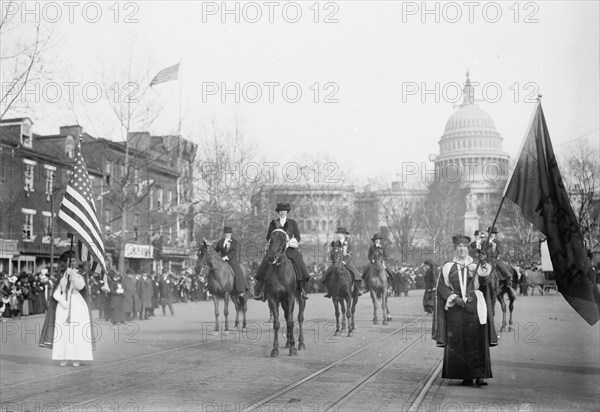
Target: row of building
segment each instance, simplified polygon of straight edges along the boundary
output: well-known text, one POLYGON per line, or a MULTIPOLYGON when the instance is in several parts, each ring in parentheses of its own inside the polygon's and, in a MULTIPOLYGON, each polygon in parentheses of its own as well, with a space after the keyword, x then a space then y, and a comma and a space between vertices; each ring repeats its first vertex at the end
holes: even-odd
POLYGON ((108 264, 116 268, 120 251, 124 250, 125 268, 153 270, 177 270, 191 265, 195 254, 189 252, 193 246, 194 220, 190 212, 194 194, 192 180, 197 146, 180 136, 153 136, 146 132, 130 133, 125 143, 88 135, 78 125, 61 127, 58 135, 38 135, 33 132, 33 123, 28 117, 0 120, 0 273, 34 273, 50 265, 51 260, 71 246, 66 229, 55 219, 67 185, 78 140, 87 166, 93 190, 98 219, 103 232, 108 264))

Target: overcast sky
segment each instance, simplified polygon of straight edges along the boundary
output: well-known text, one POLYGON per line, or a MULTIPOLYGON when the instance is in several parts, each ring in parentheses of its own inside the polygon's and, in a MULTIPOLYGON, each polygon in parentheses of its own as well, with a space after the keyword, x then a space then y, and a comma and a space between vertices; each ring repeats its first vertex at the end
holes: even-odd
MULTIPOLYGON (((438 142, 448 118, 453 112, 457 84, 462 85, 468 68, 473 82, 481 83, 475 93, 481 107, 492 116, 503 139, 504 150, 515 156, 533 110, 535 97, 540 92, 553 143, 560 152, 561 143, 585 135, 598 145, 600 78, 599 5, 598 1, 478 2, 427 3, 430 13, 426 14, 422 2, 363 1, 300 2, 284 7, 285 2, 227 3, 233 13, 224 15, 221 2, 153 1, 121 3, 118 11, 112 2, 99 2, 84 9, 85 2, 73 10, 72 24, 69 20, 69 9, 58 1, 63 17, 51 25, 60 43, 52 49, 47 66, 56 82, 111 82, 111 73, 124 72, 131 43, 135 49, 136 71, 152 76, 164 68, 181 61, 183 133, 193 141, 201 140, 212 118, 225 125, 236 116, 243 121, 246 136, 258 144, 266 160, 286 162, 304 158, 306 152, 339 162, 345 173, 361 177, 393 176, 405 161, 426 162, 430 153, 438 153, 438 142), (237 82, 246 93, 237 104, 232 94, 221 96, 222 85, 232 90, 237 82), (251 84, 259 84, 262 98, 252 104, 257 88, 251 84), (269 101, 268 85, 275 82, 273 102, 269 101), (302 95, 298 102, 291 103, 299 89, 302 95), (423 95, 424 88, 439 91, 423 95), (97 9, 103 12, 94 24, 97 9), (206 93, 216 85, 216 94, 206 93)), ((60 125, 79 123, 92 135, 119 139, 116 122, 104 100, 94 103, 80 101, 69 102, 66 96, 55 104, 40 104, 30 116, 34 119, 36 133, 56 133, 60 125)), ((179 83, 171 82, 155 86, 147 95, 165 108, 150 129, 155 133, 172 133, 177 127, 179 112, 179 83)), ((38 10, 45 21, 55 19, 55 9, 38 10)), ((82 94, 82 86, 75 90, 76 98, 82 94)))

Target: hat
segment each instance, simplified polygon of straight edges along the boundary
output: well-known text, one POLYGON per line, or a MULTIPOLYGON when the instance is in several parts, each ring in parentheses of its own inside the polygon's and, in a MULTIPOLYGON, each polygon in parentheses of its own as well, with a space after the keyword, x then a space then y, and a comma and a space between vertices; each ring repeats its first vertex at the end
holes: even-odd
MULTIPOLYGON (((495 227, 491 228, 491 233, 493 234, 497 234, 498 232, 497 228, 494 226, 495 227)), ((488 232, 490 232, 490 227, 488 227, 488 232)))
POLYGON ((133 274, 135 274, 134 270, 130 268, 129 268, 127 269, 126 270, 126 275, 133 274))
POLYGON ((276 209, 275 208, 276 212, 278 212, 284 210, 288 211, 288 213, 291 209, 290 204, 288 203, 278 203, 276 209))
POLYGON ((337 234, 338 233, 342 233, 348 235, 350 234, 346 229, 345 227, 338 227, 335 233, 337 234))
POLYGON ((381 239, 379 240, 383 239, 381 235, 377 233, 373 235, 372 240, 373 241, 378 240, 376 239, 381 239))
POLYGON ((223 230, 224 233, 233 233, 233 231, 232 227, 228 226, 225 226, 223 230))
POLYGON ((75 258, 76 255, 75 252, 76 251, 70 250, 61 254, 59 258, 59 261, 63 262, 67 262, 69 258, 75 258))
POLYGON ((11 275, 8 279, 9 282, 11 283, 15 283, 17 280, 17 278, 14 274, 12 277, 11 275))
POLYGON ((474 235, 475 237, 479 236, 480 232, 479 230, 475 230, 474 235))
POLYGON ((43 276, 48 275, 48 270, 47 268, 43 268, 42 270, 41 268, 40 275, 43 276))
POLYGON ((467 244, 467 245, 471 242, 471 238, 467 236, 465 236, 461 234, 457 234, 457 235, 452 236, 452 240, 455 246, 461 244, 467 244))

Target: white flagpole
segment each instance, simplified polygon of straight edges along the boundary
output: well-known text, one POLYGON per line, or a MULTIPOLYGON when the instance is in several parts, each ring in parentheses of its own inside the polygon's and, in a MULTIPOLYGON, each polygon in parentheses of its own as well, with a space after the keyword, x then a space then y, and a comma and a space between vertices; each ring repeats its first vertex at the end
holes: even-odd
POLYGON ((182 80, 181 67, 181 63, 180 61, 179 68, 179 112, 178 131, 178 135, 181 136, 181 131, 182 111, 182 80))

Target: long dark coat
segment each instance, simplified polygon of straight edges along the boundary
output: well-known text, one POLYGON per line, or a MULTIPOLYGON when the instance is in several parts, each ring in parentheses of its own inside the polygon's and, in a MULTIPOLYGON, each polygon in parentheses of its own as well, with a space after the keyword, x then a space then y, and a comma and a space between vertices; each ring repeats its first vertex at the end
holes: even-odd
POLYGON ((152 308, 153 286, 153 282, 151 277, 147 276, 145 281, 143 275, 138 281, 138 293, 141 307, 148 308, 152 308))
POLYGON ((220 253, 221 257, 226 257, 228 258, 227 262, 233 270, 234 274, 234 277, 232 294, 236 294, 243 293, 249 290, 248 281, 238 261, 239 245, 238 241, 232 238, 231 239, 228 246, 225 245, 225 237, 217 242, 215 249, 216 252, 220 253))
POLYGON ((138 288, 137 284, 138 280, 132 275, 127 275, 123 281, 124 295, 124 300, 123 304, 125 313, 131 313, 139 311, 141 307, 139 298, 138 293, 138 288))

